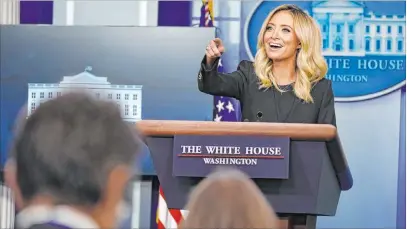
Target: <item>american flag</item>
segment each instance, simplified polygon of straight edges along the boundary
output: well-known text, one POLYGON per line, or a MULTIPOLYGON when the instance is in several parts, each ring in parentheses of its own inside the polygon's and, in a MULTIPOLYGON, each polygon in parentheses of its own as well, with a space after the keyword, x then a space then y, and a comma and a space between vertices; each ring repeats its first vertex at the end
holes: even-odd
MULTIPOLYGON (((214 121, 219 122, 223 121, 232 122, 238 121, 237 112, 236 110, 237 106, 235 99, 227 97, 221 96, 214 96, 214 110, 213 114, 214 118, 214 121)), ((218 72, 223 72, 223 66, 222 59, 220 59, 218 67, 218 72)))
POLYGON ((185 216, 186 216, 187 212, 186 210, 178 209, 169 209, 167 206, 165 198, 162 187, 160 185, 159 192, 159 196, 157 210, 156 214, 157 214, 156 220, 157 224, 157 229, 174 229, 178 228, 178 227, 185 216))
MULTIPOLYGON (((236 105, 236 101, 232 98, 221 96, 214 96, 214 100, 213 120, 217 122, 224 121, 237 121, 237 114, 235 109, 236 105)), ((200 22, 200 27, 214 27, 214 17, 213 4, 213 0, 203 0, 202 2, 200 22)), ((218 72, 224 72, 224 63, 222 58, 220 58, 218 66, 218 72)))

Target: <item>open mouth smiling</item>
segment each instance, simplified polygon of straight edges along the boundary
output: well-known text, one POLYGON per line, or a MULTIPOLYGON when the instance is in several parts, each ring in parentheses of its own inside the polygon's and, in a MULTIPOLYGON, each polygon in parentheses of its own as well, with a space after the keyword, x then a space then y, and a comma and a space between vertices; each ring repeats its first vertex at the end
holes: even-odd
POLYGON ((284 47, 280 44, 274 43, 269 43, 269 47, 273 49, 278 49, 284 47))

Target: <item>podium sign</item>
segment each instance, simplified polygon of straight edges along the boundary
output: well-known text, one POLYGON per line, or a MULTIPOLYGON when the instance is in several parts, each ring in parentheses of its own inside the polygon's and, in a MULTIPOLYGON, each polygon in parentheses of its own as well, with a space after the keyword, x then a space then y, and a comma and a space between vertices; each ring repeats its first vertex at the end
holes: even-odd
POLYGON ((252 178, 289 179, 289 151, 290 141, 289 137, 253 136, 229 136, 195 135, 175 135, 173 145, 173 176, 180 177, 205 177, 214 169, 223 166, 230 166, 238 168, 252 178))

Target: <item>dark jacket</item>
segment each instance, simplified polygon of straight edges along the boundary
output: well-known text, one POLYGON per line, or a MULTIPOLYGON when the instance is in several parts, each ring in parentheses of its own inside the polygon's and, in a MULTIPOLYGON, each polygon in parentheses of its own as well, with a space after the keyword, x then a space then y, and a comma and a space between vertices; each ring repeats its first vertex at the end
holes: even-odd
POLYGON ((198 87, 200 91, 212 95, 232 97, 240 101, 242 116, 242 121, 278 122, 285 123, 315 123, 332 124, 336 126, 334 103, 334 98, 331 81, 327 79, 323 79, 314 85, 311 94, 315 103, 305 103, 295 96, 293 91, 281 93, 274 88, 266 90, 259 88, 259 81, 254 71, 253 62, 244 60, 240 62, 236 71, 229 73, 219 73, 217 70, 219 59, 215 62, 211 68, 206 68, 205 56, 201 63, 201 68, 198 75, 198 87))

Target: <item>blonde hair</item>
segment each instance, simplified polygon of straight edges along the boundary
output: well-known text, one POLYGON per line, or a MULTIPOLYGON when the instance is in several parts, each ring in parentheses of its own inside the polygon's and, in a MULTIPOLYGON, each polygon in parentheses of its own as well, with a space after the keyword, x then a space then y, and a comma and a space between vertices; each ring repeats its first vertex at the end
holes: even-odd
POLYGON ((314 102, 311 93, 312 85, 325 77, 328 70, 327 64, 322 54, 321 41, 321 33, 319 28, 314 19, 299 8, 297 6, 284 4, 278 7, 271 12, 267 17, 262 26, 258 36, 257 50, 254 63, 255 72, 260 81, 260 88, 269 88, 273 86, 282 91, 278 86, 275 78, 272 73, 272 60, 269 59, 266 53, 265 45, 263 39, 268 23, 275 14, 281 11, 287 11, 291 13, 294 23, 294 30, 301 44, 301 49, 297 52, 296 67, 296 81, 294 85, 294 91, 296 96, 306 102, 314 102))
POLYGON ((255 228, 262 229, 267 228, 269 229, 278 227, 278 219, 265 197, 251 179, 241 172, 237 170, 219 170, 206 178, 194 189, 187 204, 186 208, 189 212, 186 218, 180 225, 180 229, 215 228, 226 228, 230 229, 237 228, 255 228))

